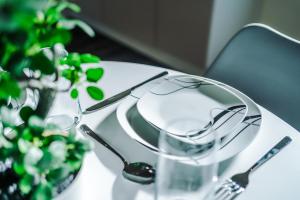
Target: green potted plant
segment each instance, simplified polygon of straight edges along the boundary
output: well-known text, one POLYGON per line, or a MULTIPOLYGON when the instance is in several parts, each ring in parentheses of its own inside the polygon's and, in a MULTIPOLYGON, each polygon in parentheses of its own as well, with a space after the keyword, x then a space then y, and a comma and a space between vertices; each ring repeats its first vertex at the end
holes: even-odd
POLYGON ((68 19, 63 14, 65 8, 79 13, 80 9, 77 5, 64 0, 0 0, 0 7, 0 199, 37 199, 42 200, 51 199, 56 195, 63 191, 65 186, 72 182, 79 170, 86 152, 90 150, 90 146, 84 140, 77 138, 74 130, 62 130, 58 125, 45 123, 45 119, 57 92, 69 92, 72 99, 77 100, 79 95, 78 88, 84 81, 86 90, 90 97, 96 100, 103 100, 104 92, 95 84, 103 77, 103 68, 96 66, 82 67, 87 63, 99 63, 100 59, 92 54, 66 53, 65 47, 71 40, 71 29, 77 26, 81 28, 92 37, 94 33, 90 27, 83 22, 75 19, 68 19), (27 106, 22 104, 26 99, 28 89, 38 93, 38 99, 35 106, 27 106), (63 79, 68 83, 65 87, 61 88, 58 83, 63 79))
POLYGON ((88 34, 93 36, 94 32, 90 27, 80 20, 65 18, 62 13, 65 9, 69 9, 75 12, 79 12, 80 8, 76 5, 64 0, 30 0, 26 1, 20 0, 4 0, 0 2, 0 31, 0 65, 3 71, 0 76, 6 76, 2 80, 7 82, 2 84, 1 90, 8 93, 3 93, 3 97, 19 98, 21 92, 26 88, 38 91, 40 99, 37 103, 36 114, 44 118, 52 104, 53 98, 57 92, 70 92, 72 99, 77 99, 79 94, 77 87, 84 81, 90 83, 85 89, 91 97, 96 100, 103 100, 103 91, 95 85, 101 78, 104 70, 100 67, 91 67, 87 69, 83 69, 82 65, 88 63, 99 63, 100 59, 96 56, 90 54, 68 53, 67 55, 64 46, 71 41, 71 29, 77 26, 81 28, 88 34), (65 79, 69 81, 69 85, 64 88, 58 88, 56 83, 61 79, 65 79), (15 89, 13 90, 7 90, 7 84, 15 89))
POLYGON ((27 114, 23 111, 21 115, 24 122, 22 125, 15 125, 10 118, 11 115, 5 115, 9 117, 3 117, 3 114, 7 114, 10 112, 2 108, 1 112, 2 120, 2 124, 5 128, 1 127, 0 140, 0 181, 0 199, 12 199, 16 200, 20 199, 44 200, 51 199, 61 193, 72 183, 81 167, 85 153, 90 150, 90 145, 85 140, 77 138, 74 130, 61 130, 60 127, 54 124, 47 124, 40 118, 29 112, 27 114))

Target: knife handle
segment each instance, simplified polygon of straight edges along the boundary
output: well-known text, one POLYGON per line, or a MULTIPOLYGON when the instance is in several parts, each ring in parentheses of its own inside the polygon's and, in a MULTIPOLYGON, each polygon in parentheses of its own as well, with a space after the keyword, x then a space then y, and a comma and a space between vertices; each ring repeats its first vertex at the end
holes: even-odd
POLYGON ((289 144, 292 140, 289 136, 286 136, 279 142, 270 150, 254 164, 249 170, 250 173, 259 167, 274 156, 282 150, 285 146, 289 144))
POLYGON ((96 111, 106 107, 122 99, 130 94, 132 90, 133 90, 137 88, 148 82, 152 81, 163 76, 167 75, 168 73, 168 71, 164 71, 146 80, 141 83, 134 86, 120 93, 113 96, 98 103, 88 108, 84 111, 81 113, 86 114, 92 113, 96 111))
POLYGON ((143 85, 144 85, 144 84, 156 79, 166 75, 168 74, 168 71, 164 71, 160 73, 155 76, 152 77, 146 80, 139 84, 137 84, 137 85, 132 87, 131 90, 133 90, 143 85))
POLYGON ((94 111, 102 109, 110 105, 127 96, 131 93, 131 89, 128 89, 124 91, 107 99, 104 100, 86 109, 83 113, 83 114, 87 114, 92 112, 96 112, 94 111))

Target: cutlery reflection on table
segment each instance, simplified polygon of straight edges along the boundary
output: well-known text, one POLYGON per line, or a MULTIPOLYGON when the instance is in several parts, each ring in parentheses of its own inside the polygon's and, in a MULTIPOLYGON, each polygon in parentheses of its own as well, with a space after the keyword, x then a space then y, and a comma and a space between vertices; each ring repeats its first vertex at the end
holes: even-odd
POLYGON ((234 199, 245 190, 249 183, 249 175, 258 168, 273 157, 292 141, 291 137, 286 136, 279 142, 273 147, 262 157, 244 173, 237 174, 228 179, 216 190, 215 195, 215 200, 232 200, 234 199))
POLYGON ((123 171, 122 173, 125 178, 131 181, 142 184, 150 184, 154 182, 155 176, 155 169, 149 164, 142 162, 138 162, 130 163, 118 152, 106 142, 98 135, 90 129, 87 125, 84 124, 80 126, 80 128, 81 132, 91 137, 104 146, 120 158, 124 165, 123 171))

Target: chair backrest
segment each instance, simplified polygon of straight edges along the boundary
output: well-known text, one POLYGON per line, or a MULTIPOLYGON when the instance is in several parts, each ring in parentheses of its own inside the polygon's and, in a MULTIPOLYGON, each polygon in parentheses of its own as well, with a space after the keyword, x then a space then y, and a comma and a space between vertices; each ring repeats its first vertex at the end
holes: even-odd
POLYGON ((231 39, 212 64, 204 76, 223 82, 243 92, 259 104, 263 106, 300 131, 300 43, 264 25, 254 24, 245 27, 241 30, 231 39))

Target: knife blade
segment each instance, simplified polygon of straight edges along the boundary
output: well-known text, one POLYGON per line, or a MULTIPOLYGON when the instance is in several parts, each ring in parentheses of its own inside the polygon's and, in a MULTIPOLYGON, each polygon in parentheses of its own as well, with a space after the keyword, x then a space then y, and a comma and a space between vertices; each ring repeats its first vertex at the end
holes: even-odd
POLYGON ((167 70, 162 72, 138 84, 126 90, 111 97, 100 102, 96 104, 91 106, 81 113, 84 114, 89 114, 104 108, 122 99, 127 96, 135 89, 151 81, 159 78, 164 76, 168 74, 167 70))

